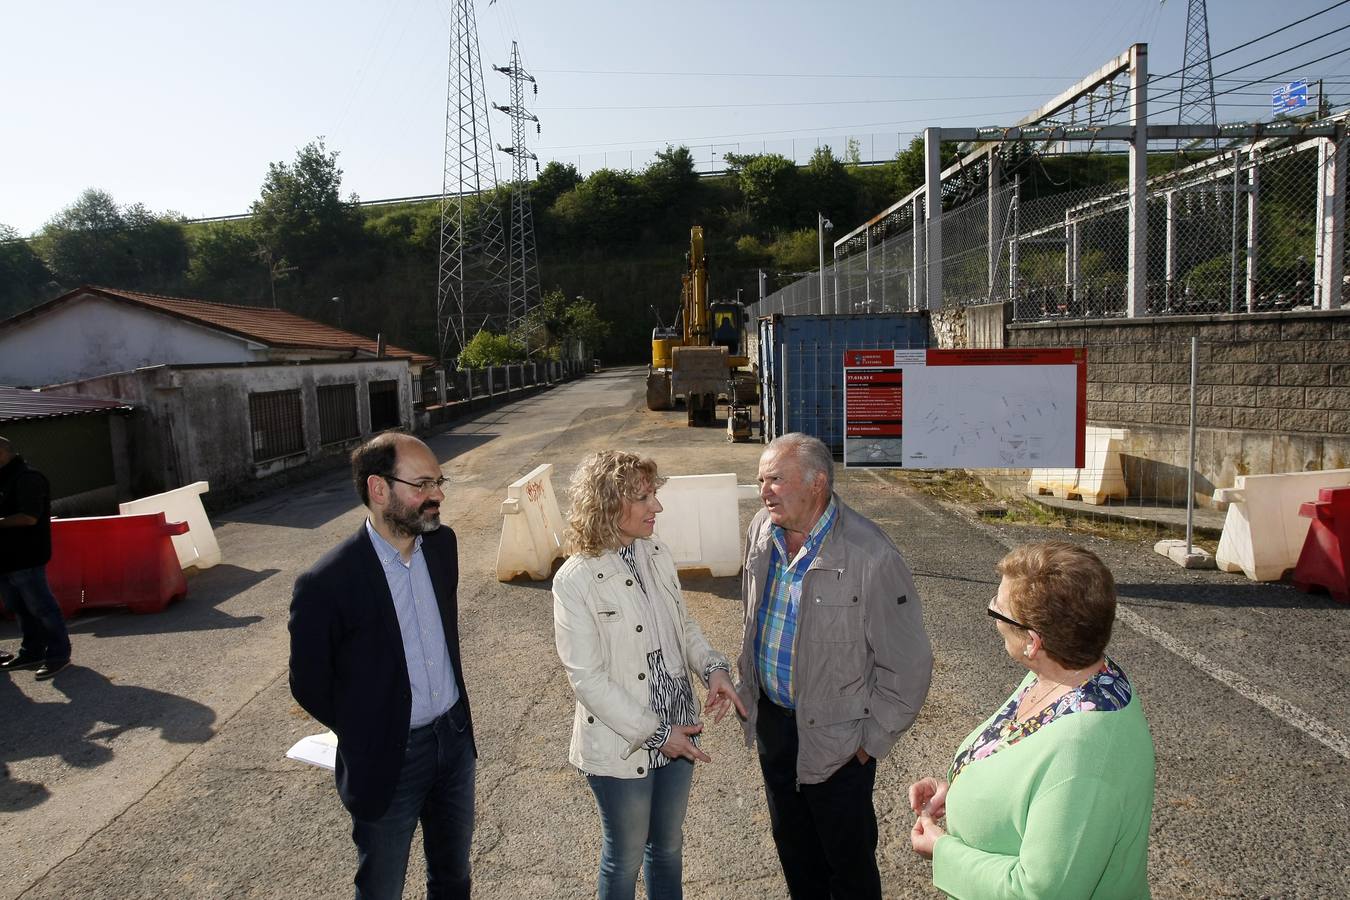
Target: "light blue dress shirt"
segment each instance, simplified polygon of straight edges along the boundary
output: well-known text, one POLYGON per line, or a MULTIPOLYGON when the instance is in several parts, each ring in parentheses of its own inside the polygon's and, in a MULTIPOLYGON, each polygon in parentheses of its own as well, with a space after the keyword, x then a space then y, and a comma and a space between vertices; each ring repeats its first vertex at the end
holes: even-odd
POLYGON ((383 569, 392 597, 400 629, 412 695, 410 729, 428 724, 447 711, 458 701, 459 695, 448 651, 440 612, 422 548, 422 536, 416 536, 410 561, 405 563, 398 551, 378 534, 367 519, 366 529, 383 569))

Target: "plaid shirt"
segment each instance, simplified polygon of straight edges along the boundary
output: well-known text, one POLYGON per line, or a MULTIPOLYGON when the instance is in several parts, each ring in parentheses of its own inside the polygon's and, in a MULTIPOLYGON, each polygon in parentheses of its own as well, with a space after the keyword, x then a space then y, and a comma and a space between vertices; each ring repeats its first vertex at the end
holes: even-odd
POLYGON ((785 530, 773 525, 771 532, 773 546, 766 580, 764 597, 758 609, 755 650, 761 685, 766 696, 774 703, 785 708, 795 708, 792 663, 798 613, 804 576, 837 518, 836 502, 831 498, 828 507, 809 533, 795 560, 789 561, 785 530))

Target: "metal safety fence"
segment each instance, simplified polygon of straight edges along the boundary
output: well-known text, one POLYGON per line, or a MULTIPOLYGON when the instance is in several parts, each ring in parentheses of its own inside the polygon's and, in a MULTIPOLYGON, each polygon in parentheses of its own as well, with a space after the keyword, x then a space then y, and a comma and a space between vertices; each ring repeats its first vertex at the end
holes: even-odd
MULTIPOLYGON (((1141 195, 1147 206, 1147 226, 1138 257, 1130 249, 1131 193, 1124 179, 1063 191, 1039 178, 1035 197, 1018 174, 1001 174, 1001 166, 982 166, 983 185, 964 172, 962 188, 945 197, 939 226, 931 223, 920 195, 855 233, 839 259, 767 296, 750 307, 751 316, 898 312, 937 308, 929 284, 939 285, 941 309, 1010 301, 1013 321, 1129 316, 1129 287, 1135 277, 1145 283, 1145 306, 1134 315, 1166 316, 1337 307, 1346 301, 1345 266, 1324 266, 1321 254, 1338 251, 1350 264, 1350 253, 1343 236, 1346 215, 1326 216, 1328 204, 1347 204, 1344 177, 1334 176, 1338 157, 1334 140, 1320 137, 1304 140, 1267 138, 1205 156, 1153 154, 1149 164, 1164 171, 1149 178, 1141 195), (1334 241, 1327 228, 1340 229, 1334 241)), ((1059 159, 1089 170, 1107 154, 1063 154, 1059 159)))
MULTIPOLYGON (((1283 473, 1330 476, 1337 484, 1350 484, 1350 391, 1344 383, 1350 368, 1350 342, 1345 341, 1345 322, 1296 313, 1287 321, 1247 315, 1220 322, 1184 321, 1135 327, 1089 322, 1025 326, 1009 332, 1012 345, 1084 348, 1087 360, 1085 455, 1082 468, 987 469, 960 476, 979 483, 1001 499, 1009 514, 1029 525, 1055 526, 1073 521, 1107 529, 1129 528, 1142 537, 1183 537, 1189 530, 1197 544, 1213 551, 1241 476, 1283 473)), ((1316 491, 1309 487, 1303 500, 1316 500, 1316 491)))

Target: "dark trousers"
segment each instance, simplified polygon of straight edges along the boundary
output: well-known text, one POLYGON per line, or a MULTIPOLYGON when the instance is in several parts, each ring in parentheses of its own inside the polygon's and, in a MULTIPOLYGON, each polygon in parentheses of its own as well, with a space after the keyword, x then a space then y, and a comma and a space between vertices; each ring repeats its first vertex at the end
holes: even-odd
POLYGON ((772 832, 788 888, 792 900, 847 900, 881 898, 880 878, 875 856, 879 831, 872 800, 876 760, 861 764, 854 758, 822 783, 797 785, 798 725, 793 711, 778 706, 760 694, 756 727, 759 758, 765 784, 772 832))
POLYGON ((366 820, 353 817, 353 837, 359 857, 354 889, 356 900, 398 900, 402 897, 412 836, 420 820, 427 868, 427 897, 431 900, 470 898, 470 852, 474 815, 474 782, 476 763, 468 733, 463 701, 431 724, 410 731, 406 753, 390 807, 380 819, 366 820))
POLYGON ((18 653, 21 658, 60 662, 67 660, 71 657, 71 647, 66 627, 58 603, 52 593, 45 572, 45 565, 0 574, 0 600, 18 620, 22 635, 22 642, 18 653))

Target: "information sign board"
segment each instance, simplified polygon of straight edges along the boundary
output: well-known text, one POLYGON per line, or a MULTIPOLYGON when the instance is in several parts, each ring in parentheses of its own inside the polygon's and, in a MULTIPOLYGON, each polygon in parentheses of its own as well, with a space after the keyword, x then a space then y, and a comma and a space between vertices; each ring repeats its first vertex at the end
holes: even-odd
POLYGON ((844 353, 844 462, 847 467, 961 468, 1080 467, 1084 466, 1086 415, 1086 353, 1085 349, 1026 349, 990 350, 851 350, 844 353))
POLYGON ((1285 114, 1308 107, 1308 82, 1304 79, 1283 85, 1272 90, 1272 112, 1276 115, 1285 114))

